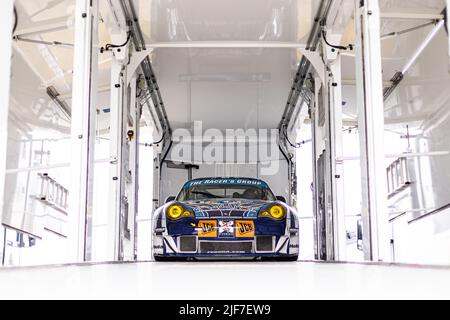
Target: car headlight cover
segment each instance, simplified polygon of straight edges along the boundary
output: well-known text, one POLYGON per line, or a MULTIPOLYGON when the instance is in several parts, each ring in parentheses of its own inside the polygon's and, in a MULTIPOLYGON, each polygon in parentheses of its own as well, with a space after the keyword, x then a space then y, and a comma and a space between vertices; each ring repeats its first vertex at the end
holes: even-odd
POLYGON ((260 215, 260 216, 265 217, 270 217, 274 219, 282 219, 285 217, 286 213, 286 212, 285 208, 280 205, 276 204, 275 204, 261 212, 260 215))
POLYGON ((169 219, 176 220, 185 217, 189 217, 194 215, 193 212, 189 211, 179 204, 174 204, 170 206, 169 206, 166 211, 167 216, 169 219))

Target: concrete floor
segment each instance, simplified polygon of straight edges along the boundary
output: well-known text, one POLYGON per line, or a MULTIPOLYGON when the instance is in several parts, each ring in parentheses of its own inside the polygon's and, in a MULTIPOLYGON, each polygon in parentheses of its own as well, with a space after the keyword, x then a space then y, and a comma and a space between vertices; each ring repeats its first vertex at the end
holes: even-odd
POLYGON ((90 299, 94 298, 115 299, 303 299, 395 299, 399 298, 442 299, 450 299, 450 268, 438 267, 339 263, 292 262, 196 262, 174 263, 141 262, 137 263, 115 263, 14 268, 0 268, 0 299, 34 299, 90 299))

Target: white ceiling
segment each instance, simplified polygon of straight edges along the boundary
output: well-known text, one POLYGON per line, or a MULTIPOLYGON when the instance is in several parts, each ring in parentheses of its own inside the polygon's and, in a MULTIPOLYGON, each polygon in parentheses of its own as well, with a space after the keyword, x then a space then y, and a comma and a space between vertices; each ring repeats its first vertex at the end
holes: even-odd
MULTIPOLYGON (((202 120, 205 128, 275 128, 281 117, 295 70, 301 55, 292 49, 156 49, 151 57, 158 79, 170 122, 173 127, 190 127, 192 121, 202 120)), ((294 41, 305 44, 319 1, 312 0, 134 0, 145 37, 147 42, 204 41, 294 41)), ((439 109, 443 108, 450 97, 447 88, 450 83, 445 33, 442 29, 410 71, 385 107, 387 119, 392 122, 424 121, 439 109)), ((73 49, 20 42, 15 42, 13 73, 14 98, 24 111, 38 99, 46 99, 45 88, 50 85, 54 85, 70 105, 73 49), (27 82, 34 83, 25 89, 27 82)), ((18 30, 22 31, 54 19, 67 19, 68 28, 39 35, 30 35, 32 39, 73 43, 73 30, 70 26, 74 0, 16 0, 19 14, 18 30)), ((382 41, 383 77, 387 81, 400 69, 432 28, 428 27, 394 38, 382 41)), ((383 12, 407 11, 425 13, 440 13, 445 5, 445 0, 381 0, 383 12)), ((422 24, 421 20, 383 20, 381 32, 383 34, 422 24)), ((354 87, 348 84, 344 86, 343 98, 346 103, 343 111, 354 118, 356 108, 354 87)), ((109 55, 99 55, 100 64, 99 87, 107 87, 109 83, 109 55)), ((354 78, 354 60, 350 57, 343 57, 343 78, 351 82, 354 78)), ((98 107, 102 109, 109 107, 109 96, 106 90, 101 94, 98 107)), ((108 43, 110 39, 105 27, 102 23, 100 29, 100 44, 108 43)), ((343 42, 352 40, 353 35, 350 21, 343 42)), ((17 116, 27 116, 27 112, 17 112, 17 116)))
MULTIPOLYGON (((292 75, 297 68, 299 57, 296 50, 282 49, 157 49, 152 58, 170 122, 173 127, 190 127, 193 120, 203 120, 203 128, 276 128, 283 112, 292 80, 292 75)), ((161 42, 192 41, 296 41, 303 44, 311 26, 311 18, 319 2, 308 0, 232 0, 228 1, 216 0, 176 0, 172 1, 152 1, 152 6, 144 8, 151 11, 151 24, 143 30, 147 33, 148 41, 161 42)), ((142 9, 139 16, 143 16, 142 9)))

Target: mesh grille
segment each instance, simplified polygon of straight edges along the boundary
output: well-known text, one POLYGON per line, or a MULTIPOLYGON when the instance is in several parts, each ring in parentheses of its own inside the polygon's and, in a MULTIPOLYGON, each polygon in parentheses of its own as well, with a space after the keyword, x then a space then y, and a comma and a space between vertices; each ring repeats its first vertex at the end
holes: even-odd
POLYGON ((200 244, 200 252, 203 253, 252 253, 252 242, 232 241, 228 242, 210 241, 201 241, 200 244))
POLYGON ((179 239, 179 250, 182 252, 195 252, 196 250, 196 237, 194 236, 181 236, 179 239))
POLYGON ((257 251, 262 252, 269 252, 273 251, 273 241, 272 236, 257 236, 256 239, 256 245, 257 251))

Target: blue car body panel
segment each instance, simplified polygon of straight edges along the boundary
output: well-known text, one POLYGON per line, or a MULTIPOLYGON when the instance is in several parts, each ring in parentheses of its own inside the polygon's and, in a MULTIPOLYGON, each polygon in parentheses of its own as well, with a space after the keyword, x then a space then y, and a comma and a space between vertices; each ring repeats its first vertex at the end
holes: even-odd
MULTIPOLYGON (((157 209, 155 213, 153 228, 153 248, 155 258, 162 257, 198 258, 205 257, 220 257, 224 258, 243 257, 297 257, 299 248, 298 237, 298 219, 295 211, 285 204, 278 201, 271 201, 247 199, 210 199, 171 202, 157 209), (194 213, 194 215, 176 220, 167 219, 165 211, 168 207, 175 203, 194 213), (282 206, 286 212, 285 216, 278 220, 271 217, 257 216, 261 212, 274 205, 282 206), (203 221, 214 226, 212 236, 202 235, 200 225, 203 221), (236 229, 244 225, 249 228, 249 236, 236 229), (187 241, 189 249, 188 253, 183 241, 187 241), (266 250, 261 250, 263 241, 266 250)), ((209 178, 205 179, 198 179, 186 182, 182 189, 200 186, 248 185, 268 188, 267 184, 261 180, 242 178, 209 178)))

